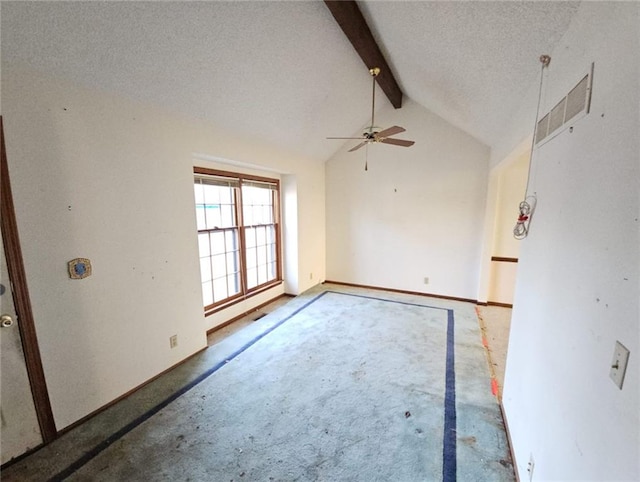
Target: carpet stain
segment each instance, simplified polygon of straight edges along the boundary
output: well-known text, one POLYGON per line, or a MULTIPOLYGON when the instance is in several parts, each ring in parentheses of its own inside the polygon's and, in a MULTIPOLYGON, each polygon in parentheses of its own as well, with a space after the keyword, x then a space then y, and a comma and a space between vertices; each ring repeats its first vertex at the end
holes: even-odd
POLYGON ((476 437, 472 436, 467 436, 469 437, 461 437, 459 438, 460 442, 461 442, 467 445, 475 445, 475 444, 477 441, 476 437))

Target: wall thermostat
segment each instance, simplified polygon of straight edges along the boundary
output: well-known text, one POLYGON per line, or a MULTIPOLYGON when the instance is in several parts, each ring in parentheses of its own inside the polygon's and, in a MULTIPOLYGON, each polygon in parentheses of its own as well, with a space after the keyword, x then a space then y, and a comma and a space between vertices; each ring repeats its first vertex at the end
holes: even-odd
POLYGON ((86 258, 76 258, 68 262, 68 266, 69 276, 72 279, 82 279, 87 277, 92 274, 92 269, 90 260, 86 258))

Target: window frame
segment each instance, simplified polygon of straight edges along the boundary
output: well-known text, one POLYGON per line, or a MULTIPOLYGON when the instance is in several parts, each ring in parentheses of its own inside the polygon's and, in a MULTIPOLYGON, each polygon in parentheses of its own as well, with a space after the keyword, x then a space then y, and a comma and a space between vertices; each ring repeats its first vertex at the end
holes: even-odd
MULTIPOLYGON (((233 186, 233 192, 234 210, 238 232, 240 275, 240 292, 217 301, 213 297, 213 303, 204 306, 205 316, 210 315, 276 286, 282 283, 282 257, 280 195, 280 179, 208 168, 194 167, 194 187, 196 178, 209 176, 228 179, 232 182, 237 182, 239 186, 233 186), (254 228, 258 226, 273 226, 275 230, 275 278, 248 289, 247 266, 247 251, 246 228, 254 228), (272 223, 245 226, 244 217, 244 207, 242 195, 243 182, 252 183, 265 183, 275 186, 275 189, 271 189, 273 219, 272 223)), ((196 229, 197 236, 204 233, 223 232, 237 227, 225 227, 223 228, 214 228, 196 229)))

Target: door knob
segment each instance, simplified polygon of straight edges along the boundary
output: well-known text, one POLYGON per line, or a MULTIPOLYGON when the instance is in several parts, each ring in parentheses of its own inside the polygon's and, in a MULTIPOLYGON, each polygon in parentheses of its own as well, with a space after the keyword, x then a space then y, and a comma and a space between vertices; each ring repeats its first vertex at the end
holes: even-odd
POLYGON ((4 314, 0 318, 0 326, 3 328, 10 327, 12 326, 14 322, 13 318, 9 315, 4 314))

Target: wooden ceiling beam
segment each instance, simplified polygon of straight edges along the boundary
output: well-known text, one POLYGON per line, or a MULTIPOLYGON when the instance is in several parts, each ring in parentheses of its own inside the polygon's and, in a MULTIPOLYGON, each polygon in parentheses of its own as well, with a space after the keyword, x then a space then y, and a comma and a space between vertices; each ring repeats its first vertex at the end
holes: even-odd
POLYGON ((376 79, 379 85, 386 95, 391 103, 396 109, 401 108, 403 94, 369 28, 358 6, 356 1, 325 0, 325 3, 340 27, 366 65, 368 69, 379 67, 381 71, 376 79))

